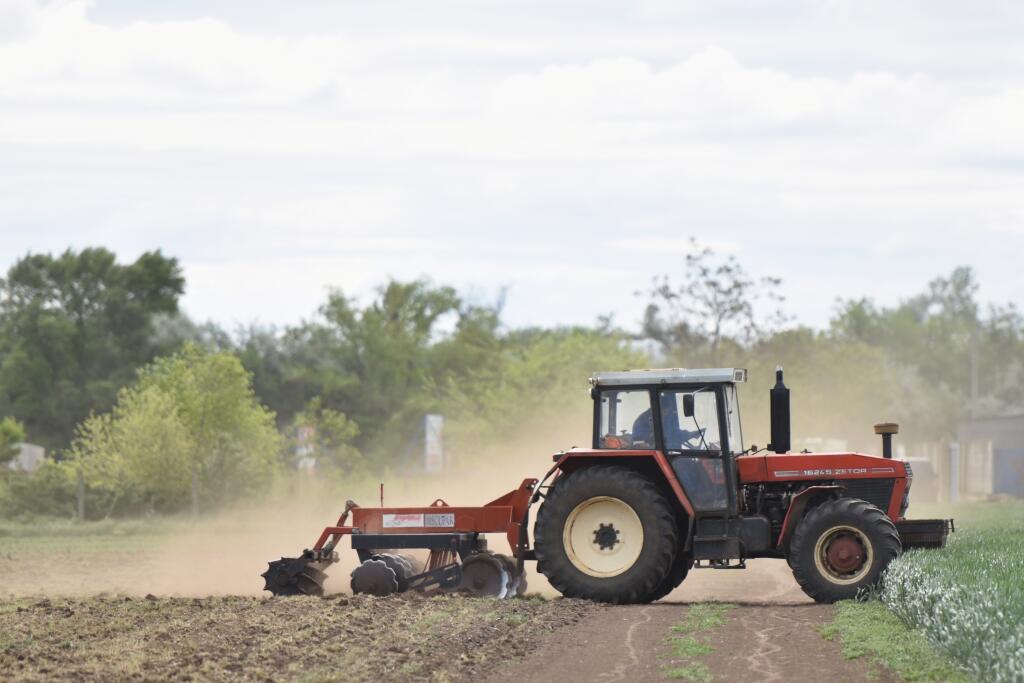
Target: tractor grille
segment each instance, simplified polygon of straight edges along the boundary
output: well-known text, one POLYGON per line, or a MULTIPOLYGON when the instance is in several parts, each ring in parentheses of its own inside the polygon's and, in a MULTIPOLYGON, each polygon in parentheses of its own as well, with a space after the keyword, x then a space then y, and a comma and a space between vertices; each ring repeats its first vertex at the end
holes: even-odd
POLYGON ((884 512, 888 512, 895 481, 891 479, 862 479, 843 481, 839 482, 845 487, 847 496, 864 500, 877 507, 884 512))

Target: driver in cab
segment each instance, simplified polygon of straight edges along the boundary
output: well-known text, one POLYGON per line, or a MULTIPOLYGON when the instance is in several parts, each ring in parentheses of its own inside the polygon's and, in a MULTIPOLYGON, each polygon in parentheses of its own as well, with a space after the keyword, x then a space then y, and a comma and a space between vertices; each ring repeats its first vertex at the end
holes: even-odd
MULTIPOLYGON (((700 433, 681 429, 675 394, 662 394, 659 400, 660 404, 661 418, 666 450, 683 450, 691 448, 685 443, 700 433)), ((634 420, 632 435, 634 447, 645 444, 652 448, 655 444, 653 422, 651 409, 647 409, 634 420)))

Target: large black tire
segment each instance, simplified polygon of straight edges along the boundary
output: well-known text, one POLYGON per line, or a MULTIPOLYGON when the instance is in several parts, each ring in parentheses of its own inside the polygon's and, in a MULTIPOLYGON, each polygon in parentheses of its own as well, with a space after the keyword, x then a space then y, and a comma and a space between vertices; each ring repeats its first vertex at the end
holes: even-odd
POLYGON ((565 596, 617 604, 649 602, 669 574, 677 551, 678 533, 672 509, 665 497, 648 478, 630 469, 619 466, 592 466, 558 478, 539 509, 534 532, 538 571, 545 575, 553 587, 565 596), (589 565, 604 561, 604 557, 613 557, 608 562, 623 565, 604 572, 589 565), (601 516, 605 510, 614 514, 604 523, 601 516), (619 516, 621 529, 616 529, 612 518, 619 516), (592 534, 594 547, 590 548, 588 540, 592 534), (642 534, 629 531, 642 529, 642 534))
POLYGON ((866 501, 850 498, 840 498, 825 501, 808 512, 795 528, 787 559, 797 581, 806 594, 819 603, 831 603, 839 600, 855 598, 861 590, 876 585, 887 565, 903 551, 895 525, 881 510, 866 501))
POLYGON ((676 557, 668 574, 662 582, 643 602, 651 602, 662 599, 680 585, 686 577, 693 564, 692 556, 685 553, 680 549, 676 557))

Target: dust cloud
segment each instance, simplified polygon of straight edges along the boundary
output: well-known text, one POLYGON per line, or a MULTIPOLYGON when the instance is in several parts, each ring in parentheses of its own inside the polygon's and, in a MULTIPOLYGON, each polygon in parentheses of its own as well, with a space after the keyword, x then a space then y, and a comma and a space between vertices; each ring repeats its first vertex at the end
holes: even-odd
MULTIPOLYGON (((115 526, 113 535, 54 542, 40 561, 36 548, 0 547, 0 567, 8 580, 4 592, 10 595, 78 596, 102 594, 200 597, 226 595, 264 595, 262 574, 270 560, 296 556, 314 544, 324 527, 335 524, 347 498, 367 507, 380 504, 379 481, 327 482, 303 475, 288 476, 272 493, 193 520, 187 518, 153 519, 151 530, 142 522, 125 531, 115 526)), ((455 506, 480 506, 518 487, 524 478, 542 476, 552 465, 552 454, 576 445, 589 445, 589 412, 584 404, 576 413, 557 417, 549 415, 508 435, 496 434, 491 442, 454 453, 452 469, 439 475, 387 474, 383 477, 385 506, 427 506, 439 498, 455 506)), ((349 592, 349 576, 359 560, 345 540, 339 546, 339 562, 327 568, 326 593, 349 592)), ((528 563, 529 591, 556 595, 528 563)), ((490 549, 500 553, 510 553, 504 534, 489 534, 490 549)))

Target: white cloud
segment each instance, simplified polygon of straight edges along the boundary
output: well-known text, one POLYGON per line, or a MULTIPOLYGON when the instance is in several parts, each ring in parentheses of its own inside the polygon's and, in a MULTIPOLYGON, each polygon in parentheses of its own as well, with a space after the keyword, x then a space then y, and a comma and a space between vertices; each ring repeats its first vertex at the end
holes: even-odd
POLYGON ((705 248, 709 249, 719 254, 734 254, 741 249, 740 245, 734 242, 714 240, 701 240, 695 244, 687 237, 652 237, 640 235, 629 238, 610 240, 604 244, 608 249, 625 251, 680 255, 693 254, 705 248))
POLYGON ((1020 12, 1008 6, 1000 19, 924 2, 882 11, 855 3, 788 3, 752 14, 749 5, 661 2, 531 6, 517 11, 495 4, 305 5, 271 8, 232 1, 207 6, 0 0, 0 245, 11 258, 26 251, 103 242, 129 255, 158 245, 184 259, 191 282, 187 303, 198 315, 236 319, 240 311, 281 322, 320 299, 328 283, 364 289, 386 277, 426 274, 460 285, 513 286, 509 312, 519 321, 590 321, 598 313, 616 309, 624 321, 635 313, 632 292, 656 273, 675 272, 693 234, 723 253, 737 253, 754 275, 778 274, 794 282, 790 302, 805 319, 823 323, 835 295, 868 291, 890 300, 963 259, 978 265, 996 293, 1024 296, 1007 257, 1021 246, 1020 175, 1024 167, 1024 87, 1018 43, 1020 12), (878 268, 878 277, 859 277, 864 268, 878 268))

